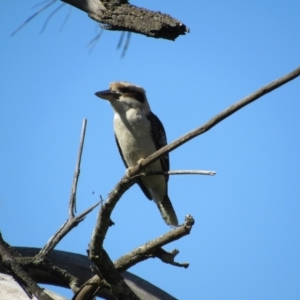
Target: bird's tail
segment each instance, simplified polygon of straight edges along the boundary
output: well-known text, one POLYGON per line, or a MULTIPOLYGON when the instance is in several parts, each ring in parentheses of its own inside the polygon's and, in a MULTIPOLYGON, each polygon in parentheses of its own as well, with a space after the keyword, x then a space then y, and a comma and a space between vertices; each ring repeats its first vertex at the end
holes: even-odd
POLYGON ((162 201, 157 202, 158 209, 159 209, 162 216, 165 221, 168 225, 177 226, 178 226, 178 220, 175 212, 171 202, 168 196, 169 195, 165 195, 162 201))

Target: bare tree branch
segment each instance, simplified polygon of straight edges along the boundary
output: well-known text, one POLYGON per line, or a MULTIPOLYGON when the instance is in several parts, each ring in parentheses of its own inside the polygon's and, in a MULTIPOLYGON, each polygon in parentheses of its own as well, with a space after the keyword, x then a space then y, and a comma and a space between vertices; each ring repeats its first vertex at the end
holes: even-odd
POLYGON ((173 142, 167 145, 155 152, 145 159, 141 161, 140 165, 135 166, 131 170, 131 176, 137 175, 142 169, 155 161, 166 153, 169 153, 190 140, 206 132, 213 127, 219 123, 223 120, 239 110, 245 106, 276 89, 290 81, 296 78, 300 75, 300 66, 298 68, 278 79, 264 86, 258 90, 246 97, 235 103, 223 111, 212 118, 207 122, 201 126, 179 138, 173 142))
POLYGON ((44 258, 48 255, 50 251, 52 251, 63 238, 65 236, 82 221, 83 221, 87 214, 89 213, 100 204, 101 200, 80 214, 67 220, 55 234, 53 235, 42 249, 38 256, 41 258, 39 259, 44 258))
POLYGON ((117 299, 132 300, 136 300, 140 299, 129 287, 124 280, 124 279, 119 272, 115 267, 106 251, 102 248, 96 253, 90 251, 89 257, 98 268, 99 272, 107 282, 110 286, 111 290, 117 299))
POLYGON ((168 15, 159 12, 155 12, 128 4, 128 1, 102 0, 103 1, 95 0, 87 0, 83 1, 79 0, 60 0, 86 12, 87 12, 92 19, 102 24, 102 28, 109 30, 125 31, 137 33, 156 38, 162 38, 170 40, 174 40, 179 36, 189 32, 189 29, 181 22, 168 15))
MULTIPOLYGON (((90 267, 93 264, 86 255, 57 250, 52 250, 47 257, 47 259, 51 264, 56 266, 70 274, 74 277, 78 278, 78 282, 71 282, 72 288, 73 291, 77 290, 84 283, 94 276, 90 267)), ((175 298, 143 279, 129 272, 124 272, 122 275, 126 282, 135 293, 141 298, 146 295, 149 300, 151 299, 151 295, 155 299, 175 300, 175 298)), ((67 280, 62 281, 55 273, 44 272, 35 268, 28 267, 27 271, 30 276, 37 282, 69 288, 70 282, 67 280)), ((34 257, 39 253, 40 249, 36 248, 14 247, 23 257, 34 257)), ((103 289, 96 294, 105 299, 112 299, 116 298, 106 289, 103 289)))
POLYGON ((165 172, 161 171, 145 173, 142 173, 136 176, 147 176, 164 175, 207 175, 212 176, 216 175, 216 173, 215 171, 197 170, 172 170, 165 172))
POLYGON ((80 139, 80 143, 78 152, 78 156, 75 170, 74 174, 72 187, 71 191, 71 195, 69 205, 69 218, 73 218, 75 216, 76 208, 76 198, 77 186, 80 173, 80 167, 82 154, 84 143, 86 128, 87 121, 85 118, 83 121, 81 135, 80 139))
MULTIPOLYGON (((83 285, 73 297, 72 300, 93 300, 97 294, 101 289, 108 289, 110 288, 108 284, 104 281, 106 280, 101 280, 97 274, 96 276, 94 276, 83 285)), ((117 298, 114 299, 117 300, 117 298)))
POLYGON ((80 167, 82 154, 84 143, 86 128, 87 121, 85 118, 83 121, 79 147, 77 161, 75 170, 73 180, 69 205, 69 218, 56 233, 52 236, 44 247, 43 247, 38 255, 39 259, 43 259, 48 255, 51 250, 53 250, 56 246, 63 238, 66 235, 82 221, 84 220, 85 216, 89 213, 96 207, 100 204, 101 200, 80 214, 75 217, 76 198, 77 186, 80 173, 80 167))
POLYGON ((171 242, 179 239, 189 234, 194 224, 194 220, 192 216, 188 215, 185 220, 185 223, 180 226, 157 238, 143 245, 124 255, 120 258, 115 261, 114 264, 116 268, 119 272, 123 272, 138 263, 147 259, 155 257, 159 258, 165 262, 178 266, 182 266, 187 267, 186 263, 184 264, 175 263, 174 258, 177 253, 174 255, 173 253, 173 263, 171 263, 171 259, 167 260, 166 256, 167 252, 161 249, 161 247, 171 242), (165 255, 163 258, 163 254, 165 255))

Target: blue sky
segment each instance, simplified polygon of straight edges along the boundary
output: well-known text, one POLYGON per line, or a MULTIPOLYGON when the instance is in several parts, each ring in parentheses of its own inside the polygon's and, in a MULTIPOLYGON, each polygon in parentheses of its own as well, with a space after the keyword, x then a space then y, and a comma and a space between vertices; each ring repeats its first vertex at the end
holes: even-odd
MULTIPOLYGON (((40 1, 10 1, 0 0, 1 27, 0 86, 0 141, 0 229, 4 237, 11 245, 20 246, 42 247, 67 218, 67 208, 79 141, 82 119, 87 117, 88 123, 77 199, 79 212, 97 202, 100 194, 105 197, 124 174, 125 170, 114 141, 112 123, 112 110, 108 103, 94 96, 95 91, 106 89, 111 81, 126 80, 144 87, 153 110, 163 122, 170 142, 198 126, 241 98, 298 67, 300 62, 299 19, 300 1, 191 1, 188 5, 181 1, 137 1, 133 4, 168 13, 185 23, 192 31, 174 42, 147 38, 140 35, 133 35, 126 56, 122 59, 120 50, 116 49, 120 33, 105 31, 91 54, 86 46, 97 33, 97 25, 82 12, 73 8, 68 21, 60 33, 60 28, 70 9, 66 6, 53 16, 44 32, 40 32, 47 17, 55 7, 49 9, 31 22, 12 38, 10 34, 37 9, 32 7, 40 1)), ((172 176, 169 182, 169 194, 181 223, 186 214, 192 214, 197 221, 190 235, 165 247, 166 250, 179 249, 178 261, 191 263, 188 269, 175 268, 152 259, 133 267, 130 271, 150 281, 179 299, 300 299, 300 186, 299 182, 300 154, 299 134, 300 78, 258 100, 222 122, 208 132, 171 153, 171 169, 204 169, 217 171, 217 176, 172 176)), ((138 187, 134 186, 120 201, 112 217, 116 225, 109 230, 104 246, 113 260, 142 244, 168 231, 155 205, 146 199, 138 187)), ((58 245, 57 249, 85 254, 96 218, 95 211, 58 245)), ((72 294, 64 291, 69 298, 72 294)))

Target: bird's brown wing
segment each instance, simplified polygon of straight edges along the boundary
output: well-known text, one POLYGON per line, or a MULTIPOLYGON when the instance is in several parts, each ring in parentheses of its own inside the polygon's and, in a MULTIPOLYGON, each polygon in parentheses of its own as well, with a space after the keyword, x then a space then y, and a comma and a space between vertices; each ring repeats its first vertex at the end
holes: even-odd
MULTIPOLYGON (((152 137, 156 147, 156 150, 158 150, 166 145, 167 145, 166 133, 165 132, 163 125, 157 116, 151 112, 147 117, 151 124, 151 131, 152 137)), ((160 159, 161 164, 164 172, 168 172, 170 167, 169 157, 169 153, 165 153, 160 159)), ((165 178, 168 183, 169 175, 166 175, 165 178)))

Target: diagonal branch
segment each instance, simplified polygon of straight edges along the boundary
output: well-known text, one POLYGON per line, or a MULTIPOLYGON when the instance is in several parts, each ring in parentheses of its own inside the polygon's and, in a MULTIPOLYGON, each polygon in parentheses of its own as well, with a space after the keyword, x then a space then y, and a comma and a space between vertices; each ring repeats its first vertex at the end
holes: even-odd
POLYGON ((299 76, 300 74, 300 66, 298 68, 284 76, 266 85, 255 92, 235 103, 223 111, 212 118, 207 122, 205 124, 186 134, 180 138, 158 150, 142 161, 141 161, 140 165, 135 167, 131 169, 132 176, 137 175, 139 171, 167 153, 169 153, 190 140, 206 132, 210 129, 215 126, 222 121, 245 106, 276 89, 299 76))

